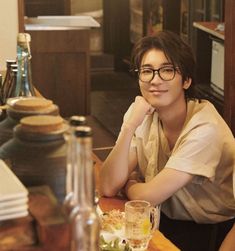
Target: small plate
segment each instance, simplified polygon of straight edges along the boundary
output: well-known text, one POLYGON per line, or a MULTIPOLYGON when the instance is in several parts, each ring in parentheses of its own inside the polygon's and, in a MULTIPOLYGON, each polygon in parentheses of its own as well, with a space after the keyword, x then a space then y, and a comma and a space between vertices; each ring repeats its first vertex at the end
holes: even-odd
POLYGON ((16 213, 7 214, 3 215, 0 215, 0 220, 8 220, 18 218, 24 217, 28 215, 28 210, 24 210, 16 213))
POLYGON ((3 209, 11 207, 15 207, 23 205, 26 205, 28 202, 28 197, 22 197, 22 198, 10 200, 1 201, 0 204, 0 212, 3 209))
POLYGON ((26 204, 27 205, 22 205, 18 206, 10 207, 2 209, 0 209, 0 217, 6 215, 14 213, 22 212, 23 211, 27 211, 28 209, 28 205, 26 204))
POLYGON ((0 175, 1 179, 0 186, 0 203, 4 201, 22 198, 24 198, 28 196, 28 192, 26 188, 21 182, 18 178, 5 163, 4 161, 0 160, 0 175))

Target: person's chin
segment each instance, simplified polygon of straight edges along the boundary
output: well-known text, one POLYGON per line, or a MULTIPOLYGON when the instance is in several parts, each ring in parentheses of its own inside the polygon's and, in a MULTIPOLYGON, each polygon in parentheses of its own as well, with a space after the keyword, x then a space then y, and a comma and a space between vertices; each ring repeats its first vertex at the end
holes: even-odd
POLYGON ((151 106, 157 109, 159 107, 163 107, 167 105, 166 99, 158 96, 158 97, 152 95, 148 95, 148 97, 146 97, 147 102, 150 104, 151 104, 151 106))

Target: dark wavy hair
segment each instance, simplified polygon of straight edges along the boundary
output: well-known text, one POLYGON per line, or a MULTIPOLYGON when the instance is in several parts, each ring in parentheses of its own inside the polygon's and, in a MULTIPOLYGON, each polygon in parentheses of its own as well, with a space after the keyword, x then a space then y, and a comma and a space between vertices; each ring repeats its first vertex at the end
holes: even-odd
POLYGON ((195 98, 196 96, 194 87, 195 85, 195 75, 196 63, 194 55, 191 47, 181 39, 181 37, 175 33, 170 31, 161 31, 153 35, 144 37, 139 40, 134 46, 132 51, 131 60, 131 69, 132 71, 140 68, 142 59, 145 53, 150 50, 155 48, 163 51, 167 59, 172 63, 174 67, 178 67, 180 72, 182 76, 183 82, 189 78, 193 79, 191 85, 185 92, 185 98, 195 98))

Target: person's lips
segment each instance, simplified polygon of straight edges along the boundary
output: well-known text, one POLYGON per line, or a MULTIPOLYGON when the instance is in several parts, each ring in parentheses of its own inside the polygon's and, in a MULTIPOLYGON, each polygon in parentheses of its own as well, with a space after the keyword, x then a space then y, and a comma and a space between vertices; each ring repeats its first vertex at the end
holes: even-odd
POLYGON ((164 90, 154 89, 150 89, 149 92, 155 95, 158 95, 163 94, 167 92, 168 92, 168 90, 164 90))

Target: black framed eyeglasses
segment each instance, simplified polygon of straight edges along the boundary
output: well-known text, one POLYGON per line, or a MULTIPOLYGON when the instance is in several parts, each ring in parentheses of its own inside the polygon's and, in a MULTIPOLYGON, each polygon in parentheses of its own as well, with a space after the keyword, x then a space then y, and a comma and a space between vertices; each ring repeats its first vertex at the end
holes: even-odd
POLYGON ((138 72, 138 76, 141 81, 146 83, 150 83, 153 79, 157 71, 158 76, 163 80, 165 81, 169 81, 173 79, 174 79, 177 70, 175 67, 171 66, 164 66, 162 67, 158 68, 160 69, 144 68, 136 69, 135 72, 138 72))

